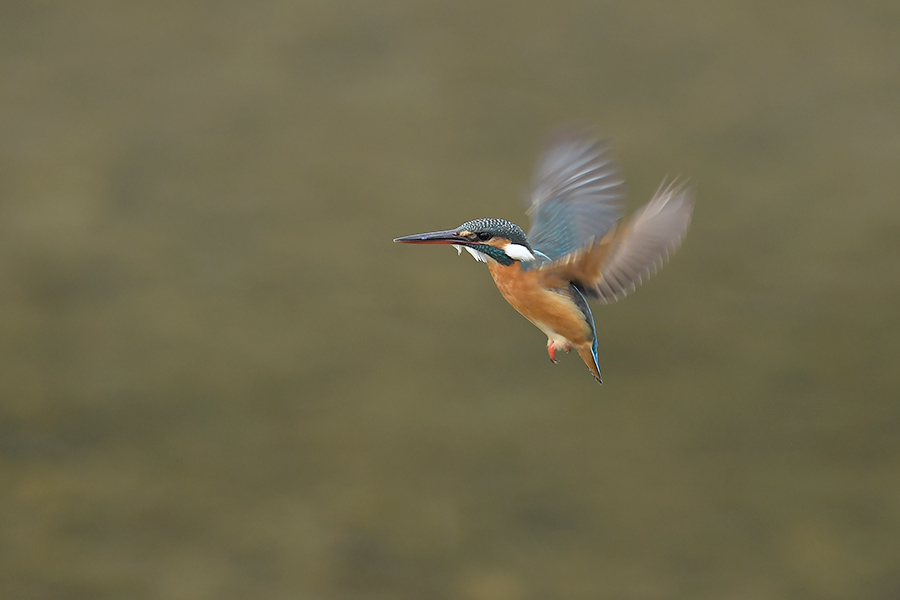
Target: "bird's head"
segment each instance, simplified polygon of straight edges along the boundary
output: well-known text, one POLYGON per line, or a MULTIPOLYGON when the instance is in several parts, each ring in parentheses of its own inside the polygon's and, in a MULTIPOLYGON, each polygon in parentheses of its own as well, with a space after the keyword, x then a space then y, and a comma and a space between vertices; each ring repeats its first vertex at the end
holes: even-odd
POLYGON ((524 232, 519 226, 503 219, 484 218, 466 222, 454 229, 407 236, 394 239, 394 242, 418 244, 452 244, 460 253, 464 247, 477 261, 486 262, 490 259, 508 267, 518 261, 526 262, 535 260, 534 252, 524 232))

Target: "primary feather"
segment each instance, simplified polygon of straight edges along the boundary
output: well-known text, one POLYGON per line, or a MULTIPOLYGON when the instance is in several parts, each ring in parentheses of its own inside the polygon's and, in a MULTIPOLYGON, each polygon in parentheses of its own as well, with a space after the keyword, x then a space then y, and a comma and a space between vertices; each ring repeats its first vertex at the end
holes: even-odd
POLYGON ((624 193, 624 182, 609 153, 607 143, 573 133, 559 135, 539 162, 533 185, 529 212, 533 223, 528 236, 533 248, 555 261, 580 250, 603 237, 621 216, 624 193))
POLYGON ((660 187, 652 199, 627 222, 620 222, 624 192, 623 181, 609 153, 607 143, 571 133, 558 138, 540 161, 533 188, 530 212, 533 223, 528 237, 535 251, 549 259, 535 264, 549 278, 572 281, 588 296, 604 302, 612 302, 623 298, 660 267, 681 242, 689 224, 692 211, 692 197, 688 188, 676 182, 660 187))
POLYGON ((611 302, 621 299, 631 292, 645 279, 657 271, 681 243, 689 225, 692 212, 692 198, 687 188, 677 182, 673 182, 658 190, 650 201, 623 227, 613 236, 607 256, 600 270, 599 278, 585 283, 588 294, 604 302, 611 302))

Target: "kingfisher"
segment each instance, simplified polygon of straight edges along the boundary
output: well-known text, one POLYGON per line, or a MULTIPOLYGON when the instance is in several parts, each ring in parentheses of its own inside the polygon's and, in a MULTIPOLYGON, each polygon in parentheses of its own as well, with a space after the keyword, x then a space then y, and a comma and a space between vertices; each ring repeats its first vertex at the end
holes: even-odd
POLYGON ((608 142, 584 131, 567 131, 557 134, 540 159, 531 186, 528 212, 532 223, 528 236, 520 226, 501 218, 484 218, 468 221, 453 229, 399 237, 394 242, 412 244, 449 244, 460 253, 465 250, 478 261, 485 263, 499 290, 508 303, 546 335, 549 358, 556 365, 558 352, 575 349, 597 382, 602 384, 595 324, 587 298, 610 304, 626 296, 665 263, 686 235, 693 209, 693 195, 689 187, 677 180, 664 181, 647 204, 623 221, 624 181, 610 153, 608 142))

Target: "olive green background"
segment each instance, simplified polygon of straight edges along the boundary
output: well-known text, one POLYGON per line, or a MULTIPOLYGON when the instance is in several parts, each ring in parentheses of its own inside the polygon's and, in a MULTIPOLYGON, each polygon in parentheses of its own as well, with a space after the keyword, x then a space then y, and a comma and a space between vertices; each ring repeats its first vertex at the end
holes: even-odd
POLYGON ((392 599, 897 599, 900 594, 900 8, 895 1, 712 2, 314 1, 14 1, 0 3, 0 594, 3 598, 392 599), (610 138, 629 184, 630 211, 646 201, 665 176, 685 175, 696 188, 697 211, 685 244, 666 268, 621 304, 595 307, 605 385, 598 387, 574 354, 551 366, 542 334, 504 303, 483 266, 446 248, 394 245, 395 236, 451 227, 475 217, 505 217, 527 227, 523 201, 537 156, 553 128, 572 123, 595 126, 610 138))

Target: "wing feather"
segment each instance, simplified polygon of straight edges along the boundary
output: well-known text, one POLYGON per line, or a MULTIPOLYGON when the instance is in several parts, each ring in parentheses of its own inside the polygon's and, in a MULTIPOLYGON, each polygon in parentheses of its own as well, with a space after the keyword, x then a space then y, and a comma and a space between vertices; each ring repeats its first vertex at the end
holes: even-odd
POLYGON ((532 228, 527 236, 534 249, 545 255, 552 261, 557 261, 592 245, 606 234, 621 216, 624 193, 624 183, 611 156, 606 142, 597 140, 584 133, 567 132, 559 135, 540 160, 533 183, 529 213, 532 219, 532 228))
MULTIPOLYGON (((689 189, 675 181, 665 186, 661 186, 649 203, 643 207, 621 231, 611 243, 607 258, 592 280, 584 281, 587 293, 605 303, 617 301, 631 292, 647 278, 659 270, 681 243, 689 226, 693 207, 693 196, 689 189)), ((581 273, 583 277, 591 273, 581 273)))
POLYGON ((572 281, 590 297, 609 303, 623 298, 663 265, 670 255, 680 244, 687 230, 692 213, 693 201, 690 190, 675 182, 660 187, 652 199, 626 223, 617 225, 597 243, 577 252, 567 255, 560 260, 540 267, 547 275, 565 281, 572 281))

